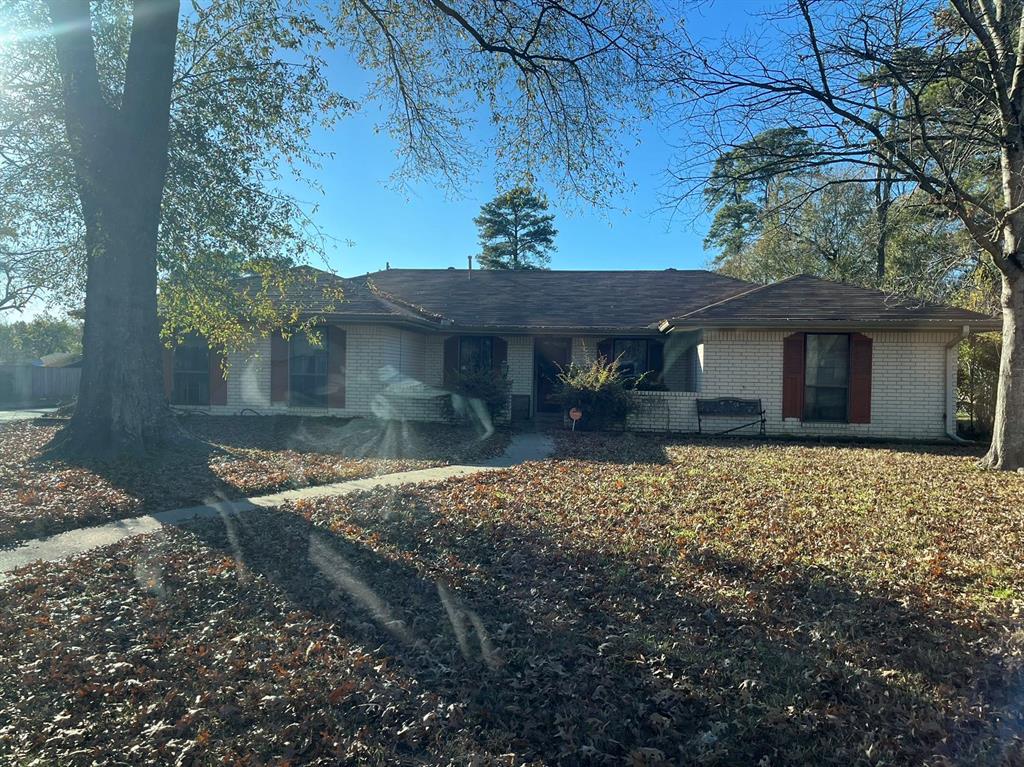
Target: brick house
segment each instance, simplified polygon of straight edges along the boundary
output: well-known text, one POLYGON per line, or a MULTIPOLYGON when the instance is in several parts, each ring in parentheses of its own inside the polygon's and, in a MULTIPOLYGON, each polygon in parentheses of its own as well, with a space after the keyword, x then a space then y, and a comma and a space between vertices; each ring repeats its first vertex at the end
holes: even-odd
MULTIPOLYGON (((252 412, 436 420, 447 417, 450 371, 474 365, 504 371, 510 383, 509 415, 514 421, 561 410, 553 400, 556 371, 572 362, 584 363, 600 355, 617 359, 629 374, 648 372, 656 390, 636 392, 641 404, 628 425, 638 431, 697 431, 697 400, 724 396, 762 400, 770 434, 941 440, 954 430, 958 343, 970 333, 999 328, 997 319, 938 304, 908 304, 876 291, 801 275, 762 287, 707 271, 495 271, 394 269, 345 279, 312 269, 295 300, 323 325, 323 344, 312 344, 303 334, 259 339, 246 352, 229 354, 226 379, 221 373, 221 359, 196 338, 165 354, 165 389, 171 404, 226 413, 252 412), (345 300, 328 299, 339 287, 345 300)), ((729 427, 725 418, 720 424, 704 422, 709 429, 729 427)))

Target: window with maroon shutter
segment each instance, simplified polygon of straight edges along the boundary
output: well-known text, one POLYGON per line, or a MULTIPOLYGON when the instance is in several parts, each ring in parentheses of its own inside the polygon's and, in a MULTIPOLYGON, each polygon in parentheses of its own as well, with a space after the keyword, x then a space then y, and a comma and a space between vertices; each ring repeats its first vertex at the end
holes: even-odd
POLYGON ((190 334, 171 352, 171 390, 169 400, 171 404, 180 405, 205 406, 211 404, 211 354, 205 339, 195 334, 190 334))
POLYGON ((858 333, 850 334, 850 368, 849 391, 849 423, 870 423, 871 419, 872 342, 872 338, 858 333))
POLYGON ((805 338, 805 333, 794 333, 784 339, 783 344, 783 401, 782 412, 783 418, 802 418, 804 403, 804 384, 805 372, 804 368, 805 338))
POLYGON ((803 419, 810 422, 817 421, 845 423, 849 421, 850 349, 850 334, 818 333, 807 333, 806 337, 804 361, 805 377, 803 419))

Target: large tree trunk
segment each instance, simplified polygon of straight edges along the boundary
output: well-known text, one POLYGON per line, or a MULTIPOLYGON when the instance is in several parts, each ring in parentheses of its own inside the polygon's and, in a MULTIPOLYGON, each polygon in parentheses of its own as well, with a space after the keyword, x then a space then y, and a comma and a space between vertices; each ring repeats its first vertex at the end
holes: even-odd
POLYGON ((163 396, 157 301, 157 241, 167 164, 170 101, 179 0, 136 0, 121 104, 110 104, 98 76, 87 1, 49 0, 65 103, 65 122, 86 229, 87 271, 82 380, 75 414, 62 435, 63 446, 74 452, 128 452, 157 447, 176 432, 163 396))
POLYGON ((1013 275, 1003 274, 1001 298, 1003 323, 1000 367, 991 448, 981 463, 988 468, 1002 470, 1014 470, 1024 468, 1024 271, 1017 269, 1013 275))

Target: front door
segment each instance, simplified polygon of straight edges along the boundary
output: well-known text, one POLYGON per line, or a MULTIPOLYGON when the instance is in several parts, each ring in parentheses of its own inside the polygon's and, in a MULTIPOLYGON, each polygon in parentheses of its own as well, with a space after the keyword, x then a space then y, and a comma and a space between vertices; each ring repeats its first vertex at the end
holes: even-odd
POLYGON ((536 337, 534 344, 534 367, 536 383, 537 412, 559 412, 562 406, 553 399, 559 388, 557 376, 560 372, 568 367, 571 357, 571 338, 563 337, 536 337))

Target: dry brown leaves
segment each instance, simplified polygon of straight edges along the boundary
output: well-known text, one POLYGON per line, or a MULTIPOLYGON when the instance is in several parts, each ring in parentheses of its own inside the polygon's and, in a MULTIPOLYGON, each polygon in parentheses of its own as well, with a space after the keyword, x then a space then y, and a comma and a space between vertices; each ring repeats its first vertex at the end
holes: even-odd
POLYGON ((51 423, 21 422, 0 425, 0 545, 149 512, 206 502, 445 464, 500 452, 507 440, 506 432, 482 442, 465 429, 442 425, 377 423, 319 419, 197 416, 186 419, 183 426, 198 438, 196 442, 155 455, 117 462, 92 461, 77 466, 38 457, 59 427, 51 423))
POLYGON ((927 765, 1014 765, 1024 763, 1024 678, 1022 477, 977 472, 970 456, 900 450, 733 443, 677 443, 584 435, 567 457, 421 488, 388 489, 229 518, 123 544, 64 565, 34 567, 0 589, 0 723, 0 754, 11 760, 87 764, 121 754, 134 763, 330 764, 927 765))

